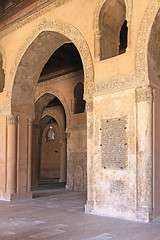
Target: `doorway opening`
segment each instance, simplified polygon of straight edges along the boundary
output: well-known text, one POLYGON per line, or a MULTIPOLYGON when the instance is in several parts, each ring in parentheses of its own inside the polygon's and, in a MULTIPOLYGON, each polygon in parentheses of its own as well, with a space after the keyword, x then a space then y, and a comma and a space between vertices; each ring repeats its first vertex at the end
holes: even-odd
POLYGON ((82 62, 78 51, 73 43, 65 43, 54 52, 44 66, 41 72, 36 91, 35 99, 37 99, 35 103, 35 119, 33 125, 33 144, 32 167, 32 190, 36 190, 64 188, 65 187, 70 190, 81 191, 86 191, 87 187, 87 126, 85 107, 85 102, 83 98, 84 92, 84 74, 82 62), (75 112, 75 107, 80 105, 81 108, 75 112), (73 106, 73 102, 76 98, 76 105, 73 106), (76 90, 76 97, 75 95, 75 88, 76 90), (81 146, 79 143, 81 140, 81 146))

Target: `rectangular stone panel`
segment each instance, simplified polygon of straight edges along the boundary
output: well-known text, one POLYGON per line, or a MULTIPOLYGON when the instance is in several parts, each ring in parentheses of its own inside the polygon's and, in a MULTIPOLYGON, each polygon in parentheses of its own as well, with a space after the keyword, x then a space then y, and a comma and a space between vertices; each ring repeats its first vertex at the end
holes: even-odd
POLYGON ((126 123, 127 125, 126 117, 120 117, 122 118, 117 118, 105 119, 101 120, 101 130, 100 128, 101 134, 101 159, 102 167, 106 169, 122 169, 126 168, 127 162, 127 145, 126 128, 127 130, 126 123))

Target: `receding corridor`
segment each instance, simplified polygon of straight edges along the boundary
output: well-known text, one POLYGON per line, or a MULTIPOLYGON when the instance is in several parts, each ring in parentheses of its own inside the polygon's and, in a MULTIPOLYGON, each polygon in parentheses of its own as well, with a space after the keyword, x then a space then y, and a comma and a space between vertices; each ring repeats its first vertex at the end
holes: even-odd
POLYGON ((58 190, 50 190, 34 192, 34 200, 17 201, 11 202, 0 201, 0 240, 32 240, 41 239, 50 240, 54 239, 59 240, 107 240, 111 239, 116 240, 160 240, 160 222, 152 222, 148 224, 123 220, 84 214, 85 194, 80 192, 69 192, 62 189, 58 190))

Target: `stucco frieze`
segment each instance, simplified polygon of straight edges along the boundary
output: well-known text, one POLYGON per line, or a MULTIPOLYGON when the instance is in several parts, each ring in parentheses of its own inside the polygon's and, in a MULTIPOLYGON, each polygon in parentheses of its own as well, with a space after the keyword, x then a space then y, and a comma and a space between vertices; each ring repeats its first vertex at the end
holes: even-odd
POLYGON ((75 72, 67 74, 54 78, 49 79, 46 81, 38 83, 38 87, 41 87, 39 88, 43 87, 47 85, 51 85, 57 82, 60 82, 65 80, 68 79, 76 77, 78 77, 82 78, 83 76, 83 71, 79 71, 75 72))
POLYGON ((95 84, 95 96, 102 95, 111 92, 115 92, 117 91, 126 89, 135 87, 136 86, 135 81, 135 74, 130 74, 132 75, 127 75, 125 76, 112 79, 95 84))

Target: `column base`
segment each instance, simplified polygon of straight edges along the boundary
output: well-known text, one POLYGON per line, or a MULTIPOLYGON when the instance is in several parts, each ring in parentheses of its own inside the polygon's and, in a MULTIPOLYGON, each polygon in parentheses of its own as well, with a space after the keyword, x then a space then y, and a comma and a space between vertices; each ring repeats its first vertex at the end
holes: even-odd
POLYGON ((32 192, 27 192, 23 193, 6 193, 5 196, 5 200, 8 201, 23 200, 32 199, 32 192))
POLYGON ((136 219, 141 222, 146 222, 146 223, 150 222, 153 218, 153 212, 151 211, 138 210, 136 213, 136 219))
POLYGON ((85 205, 85 213, 87 213, 88 214, 93 212, 94 208, 94 202, 92 201, 87 201, 87 203, 85 205))

